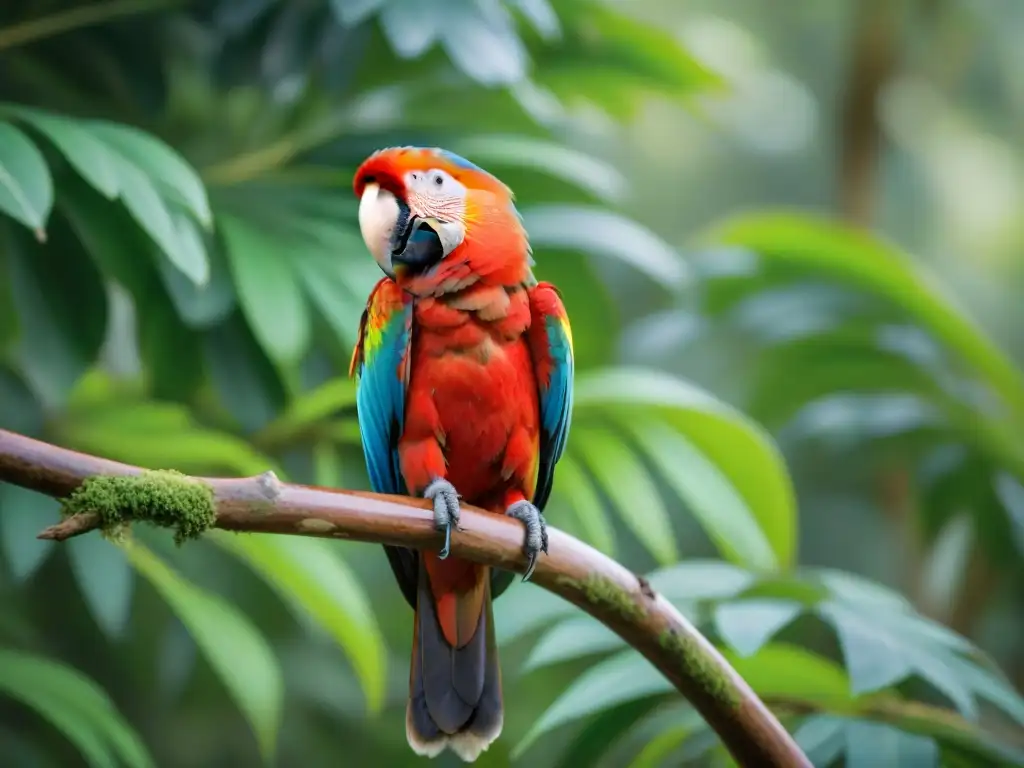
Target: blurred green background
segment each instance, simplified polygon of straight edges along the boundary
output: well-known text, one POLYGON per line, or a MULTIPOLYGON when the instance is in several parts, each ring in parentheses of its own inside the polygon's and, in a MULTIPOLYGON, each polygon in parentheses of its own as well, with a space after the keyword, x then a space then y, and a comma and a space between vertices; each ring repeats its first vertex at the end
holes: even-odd
MULTIPOLYGON (((367 488, 347 364, 365 297, 379 274, 358 236, 351 172, 371 150, 395 144, 443 145, 482 165, 513 187, 533 242, 540 276, 564 290, 578 352, 575 422, 547 518, 641 573, 705 630, 795 734, 817 766, 1024 766, 1024 303, 1021 39, 1024 7, 1013 0, 712 1, 484 0, 6 0, 0 8, 0 426, 136 465, 240 476, 272 468, 291 481, 367 488)), ((58 546, 34 539, 60 512, 55 500, 0 484, 0 755, 9 766, 321 766, 422 763, 405 745, 404 714, 412 617, 377 546, 309 539, 215 534, 177 549, 166 532, 136 528, 131 548, 91 535, 58 546)), ((532 585, 514 585, 496 605, 506 702, 505 730, 480 765, 729 765, 715 737, 642 658, 580 612, 532 585)))

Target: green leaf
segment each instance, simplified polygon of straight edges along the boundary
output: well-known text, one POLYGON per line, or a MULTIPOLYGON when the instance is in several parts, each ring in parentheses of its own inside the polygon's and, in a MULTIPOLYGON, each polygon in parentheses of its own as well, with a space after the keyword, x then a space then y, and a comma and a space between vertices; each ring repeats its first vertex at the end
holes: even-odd
POLYGON ((631 649, 592 666, 573 681, 538 719, 523 738, 512 750, 511 757, 516 760, 540 736, 570 722, 623 703, 650 696, 665 694, 674 690, 666 678, 645 659, 631 649))
POLYGON ((6 429, 31 437, 38 437, 43 433, 45 417, 41 406, 24 381, 12 370, 0 364, 0 428, 6 429))
POLYGON ((115 166, 122 192, 121 198, 131 215, 170 261, 192 280, 197 269, 195 265, 196 255, 190 245, 182 243, 170 209, 148 177, 119 154, 115 159, 115 166))
POLYGON ((310 320, 306 303, 296 278, 288 263, 288 248, 240 219, 221 215, 218 225, 223 235, 242 310, 260 344, 274 360, 285 363, 297 361, 308 347, 310 336, 310 320))
POLYGON ((851 691, 856 694, 870 692, 887 687, 902 680, 913 672, 914 666, 905 649, 875 624, 872 615, 848 608, 837 603, 826 602, 817 606, 817 612, 835 628, 850 678, 851 691))
POLYGON ((624 641, 614 632, 589 616, 579 616, 560 622, 542 636, 525 661, 521 670, 524 674, 540 667, 588 655, 618 649, 624 645, 624 641))
POLYGON ((601 208, 551 204, 531 207, 521 212, 533 249, 572 249, 620 260, 636 268, 670 289, 680 289, 689 279, 686 264, 674 249, 650 231, 633 221, 601 208))
POLYGON ((488 134, 454 141, 451 147, 454 151, 494 172, 502 167, 525 168, 559 178, 606 200, 613 201, 621 200, 625 193, 628 181, 614 167, 586 153, 541 138, 509 134, 488 134))
POLYGON ((143 373, 149 394, 156 398, 190 403, 203 383, 203 363, 198 332, 183 324, 167 292, 158 281, 152 281, 147 291, 135 300, 146 309, 138 315, 137 326, 138 350, 143 366, 143 373))
MULTIPOLYGON (((656 699, 641 699, 606 710, 593 718, 582 728, 576 734, 568 745, 561 753, 557 761, 551 768, 576 768, 582 765, 591 766, 601 764, 609 764, 620 752, 619 746, 626 737, 626 733, 635 722, 641 719, 661 703, 656 699)), ((636 762, 630 764, 630 768, 636 768, 636 762)))
POLYGON ((229 315, 227 320, 207 330, 204 335, 203 350, 212 383, 224 408, 246 432, 255 432, 276 417, 284 407, 287 399, 281 375, 262 349, 240 311, 236 310, 229 315))
POLYGON ((495 611, 495 621, 496 635, 498 642, 503 645, 511 642, 542 627, 548 626, 555 620, 566 616, 579 615, 580 611, 570 603, 559 597, 530 583, 514 582, 501 597, 501 610, 495 611))
POLYGON ((771 698, 798 699, 837 709, 846 709, 853 700, 847 676, 839 666, 830 660, 802 648, 784 643, 772 643, 764 646, 752 656, 741 656, 727 649, 722 654, 760 697, 771 698))
POLYGON ((60 407, 70 388, 84 371, 95 362, 105 336, 107 321, 107 296, 101 275, 84 252, 81 244, 63 217, 53 216, 47 243, 34 242, 23 230, 9 228, 9 261, 16 309, 19 317, 20 334, 15 350, 15 359, 37 395, 50 408, 60 407))
POLYGON ((747 503, 718 468, 682 435, 657 420, 633 415, 619 420, 621 425, 632 434, 648 459, 659 469, 662 479, 675 490, 725 557, 731 561, 759 570, 772 570, 778 566, 775 554, 747 503))
POLYGON ((603 410, 613 407, 635 410, 645 409, 647 416, 655 415, 680 432, 722 472, 746 501, 771 545, 781 569, 791 566, 795 558, 797 530, 795 496, 786 466, 777 448, 764 430, 737 411, 691 384, 662 372, 648 369, 619 367, 581 375, 577 378, 574 396, 574 412, 579 413, 588 408, 603 410))
POLYGON ((179 250, 170 255, 172 263, 195 285, 201 287, 208 284, 210 277, 210 266, 203 235, 192 218, 185 214, 175 211, 170 214, 175 232, 179 250))
POLYGON ((383 705, 387 670, 384 642, 367 596, 357 580, 328 542, 310 538, 278 536, 240 535, 214 532, 210 537, 218 544, 244 561, 262 578, 280 594, 299 615, 308 615, 327 630, 349 657, 362 685, 370 712, 378 713, 383 705))
MULTIPOLYGON (((15 299, 10 277, 5 277, 0 283, 0 359, 4 358, 17 341, 19 333, 19 320, 15 305, 15 299)), ((4 248, 0 248, 0 274, 9 276, 9 268, 7 264, 7 257, 4 248)))
MULTIPOLYGON (((614 532, 603 502, 596 491, 594 482, 581 465, 566 452, 558 462, 552 492, 552 501, 561 502, 573 511, 583 537, 588 543, 605 554, 613 557, 616 551, 614 532)), ((549 502, 548 510, 554 506, 549 502)))
POLYGON ((846 744, 847 748, 845 764, 847 768, 876 768, 881 765, 904 766, 937 766, 939 762, 939 747, 932 738, 907 733, 892 726, 884 724, 853 720, 846 725, 846 744))
POLYGON ((596 4, 580 0, 564 0, 558 5, 565 33, 557 46, 546 46, 534 53, 536 80, 569 102, 586 100, 608 111, 613 118, 627 119, 634 115, 650 95, 680 99, 686 99, 700 92, 721 87, 722 81, 685 50, 671 31, 636 18, 607 4, 596 4))
POLYGON ((0 691, 34 709, 72 741, 91 766, 98 768, 117 768, 118 758, 132 768, 139 767, 145 768, 156 765, 139 737, 131 728, 106 694, 97 684, 75 669, 38 656, 11 649, 0 649, 0 691))
MULTIPOLYGON (((131 292, 137 301, 149 291, 153 276, 153 259, 144 257, 152 254, 160 257, 156 260, 161 263, 166 261, 154 246, 145 231, 138 227, 130 212, 122 205, 99 196, 78 178, 63 179, 59 192, 58 203, 59 210, 67 219, 72 230, 93 261, 106 278, 118 282, 131 292)), ((167 266, 176 272, 175 267, 167 266)))
POLYGON ((828 568, 820 568, 814 570, 814 580, 818 581, 834 596, 842 602, 868 610, 875 609, 884 609, 888 611, 913 611, 913 605, 908 599, 896 592, 855 574, 828 568))
POLYGON ((153 586, 168 603, 187 628, 253 729, 265 761, 271 762, 276 749, 277 737, 282 715, 283 681, 278 662, 265 638, 240 610, 229 601, 200 589, 180 576, 155 555, 137 542, 129 540, 123 545, 131 563, 153 586))
POLYGON ((1017 419, 1024 423, 1024 375, 988 337, 971 317, 936 282, 933 277, 894 248, 864 233, 828 220, 784 212, 761 212, 728 219, 714 226, 705 237, 710 240, 749 248, 768 260, 799 269, 819 271, 838 281, 875 293, 891 301, 920 322, 984 376, 994 391, 998 392, 1017 419))
MULTIPOLYGON (((188 326, 199 329, 208 328, 224 320, 235 307, 236 299, 227 262, 222 249, 212 240, 203 244, 209 264, 209 278, 203 283, 195 282, 165 258, 156 259, 159 274, 178 314, 188 326)), ((188 224, 198 238, 203 234, 195 230, 195 224, 187 218, 188 224)))
POLYGON ((941 375, 897 351, 878 348, 877 337, 881 335, 880 328, 852 329, 845 327, 838 331, 811 335, 772 349, 758 369, 757 384, 749 409, 769 425, 783 425, 807 403, 830 394, 854 392, 889 394, 908 392, 917 394, 947 409, 954 406, 954 400, 943 388, 941 375))
POLYGON ((349 265, 338 264, 337 253, 360 253, 354 247, 364 248, 360 239, 352 239, 350 245, 337 250, 331 249, 310 248, 302 252, 295 261, 296 268, 305 290, 319 309, 339 341, 346 344, 354 344, 365 303, 365 297, 357 297, 352 290, 349 265))
POLYGON ((49 169, 42 154, 32 141, 22 132, 9 123, 0 122, 0 210, 38 233, 44 230, 53 202, 53 184, 49 169))
POLYGON ((255 439, 259 444, 278 444, 292 440, 306 430, 342 414, 355 418, 356 383, 350 378, 336 378, 314 389, 304 393, 292 401, 284 412, 262 430, 255 439))
POLYGON ((756 580, 755 574, 732 564, 715 560, 688 560, 650 573, 648 579, 653 589, 675 604, 703 600, 720 600, 734 597, 753 585, 756 580))
POLYGON ((78 537, 67 543, 69 561, 87 604, 100 627, 111 637, 117 637, 123 634, 130 615, 134 581, 134 574, 123 552, 100 535, 78 537))
POLYGON ((608 364, 615 354, 615 341, 621 330, 618 304, 604 281, 598 277, 588 256, 577 251, 562 249, 553 251, 549 249, 537 255, 538 263, 535 270, 538 279, 551 282, 559 288, 572 325, 575 361, 577 377, 585 370, 608 364))
POLYGON ((803 611, 803 606, 796 602, 780 600, 754 598, 717 605, 714 614, 715 630, 731 648, 744 657, 751 656, 761 649, 775 634, 793 621, 803 611))
POLYGON ((42 134, 56 146, 68 161, 89 184, 109 199, 115 199, 121 190, 114 158, 110 149, 80 121, 74 119, 19 105, 4 107, 42 134))
POLYGON ((947 668, 964 680, 978 696, 992 703, 1024 727, 1024 699, 1005 678, 961 657, 949 655, 943 658, 947 668))
MULTIPOLYGON (((851 576, 847 586, 856 585, 846 599, 828 600, 817 605, 816 611, 835 628, 851 678, 851 686, 856 693, 865 692, 888 686, 914 672, 947 697, 966 718, 976 719, 978 711, 968 676, 951 674, 952 669, 962 661, 950 651, 974 651, 970 643, 944 627, 908 612, 908 606, 893 601, 890 593, 868 582, 860 583, 851 576)), ((833 572, 829 576, 835 581, 840 574, 833 572)))
POLYGON ((680 725, 663 730, 656 736, 648 741, 641 751, 632 761, 629 768, 659 768, 665 764, 666 759, 688 739, 693 733, 695 726, 689 725, 680 725))
POLYGON ((259 474, 269 469, 279 471, 278 467, 268 458, 256 452, 247 442, 229 434, 201 428, 189 419, 185 428, 172 427, 167 422, 167 404, 139 403, 122 403, 117 414, 110 409, 77 413, 61 425, 64 443, 81 451, 147 467, 171 468, 188 473, 199 474, 219 470, 244 475, 259 474))
POLYGON ((341 23, 347 26, 354 26, 362 22, 378 10, 384 4, 385 0, 331 0, 330 4, 335 15, 341 23))
POLYGON ((793 735, 798 744, 815 766, 829 766, 845 749, 845 719, 830 715, 812 715, 804 720, 793 735))
POLYGON ((177 152, 162 141, 134 127, 105 121, 91 121, 88 125, 90 130, 118 153, 130 160, 160 184, 164 190, 186 206, 199 221, 206 226, 212 225, 212 216, 205 188, 196 171, 177 152))
POLYGON ((579 426, 572 431, 569 446, 571 455, 582 457, 602 491, 608 496, 625 523, 658 561, 663 564, 678 561, 679 555, 668 512, 649 474, 634 452, 630 451, 612 432, 579 426))
POLYGON ((37 534, 44 528, 60 520, 60 503, 48 496, 10 484, 0 482, 0 535, 5 557, 12 573, 17 580, 24 580, 31 576, 54 550, 53 542, 36 539, 37 534))

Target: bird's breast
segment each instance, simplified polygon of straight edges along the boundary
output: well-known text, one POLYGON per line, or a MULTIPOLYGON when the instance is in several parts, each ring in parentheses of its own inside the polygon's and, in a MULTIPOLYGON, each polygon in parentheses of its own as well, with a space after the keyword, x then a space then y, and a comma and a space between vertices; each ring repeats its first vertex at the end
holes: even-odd
POLYGON ((484 505, 503 490, 509 478, 503 476, 507 448, 513 435, 537 443, 539 421, 537 385, 525 335, 509 338, 498 337, 488 325, 472 320, 442 329, 418 328, 414 338, 410 383, 411 394, 417 398, 428 398, 436 410, 440 433, 438 437, 448 465, 449 479, 468 502, 484 505))

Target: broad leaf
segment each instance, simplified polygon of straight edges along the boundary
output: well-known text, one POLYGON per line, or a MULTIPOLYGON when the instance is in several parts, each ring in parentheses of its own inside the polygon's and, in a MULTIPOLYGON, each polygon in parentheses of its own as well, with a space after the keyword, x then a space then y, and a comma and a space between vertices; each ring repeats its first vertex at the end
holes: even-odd
POLYGON ((910 734, 886 724, 852 721, 846 726, 846 741, 847 745, 845 765, 849 768, 874 768, 881 765, 933 766, 938 764, 939 754, 938 746, 932 738, 910 734))
POLYGON ((561 179, 606 200, 619 200, 625 193, 627 182, 623 176, 612 166, 586 153, 539 138, 512 135, 490 134, 457 140, 452 145, 453 150, 499 175, 503 167, 518 169, 526 168, 561 179))
POLYGON ((648 578, 652 588, 674 603, 702 600, 719 600, 734 597, 753 585, 756 581, 756 577, 753 573, 729 563, 712 560, 688 560, 651 573, 648 578))
POLYGON ((66 419, 62 427, 62 435, 67 444, 83 451, 142 466, 176 469, 187 473, 200 474, 218 469, 240 475, 255 475, 270 469, 278 469, 272 461, 256 452, 248 443, 230 434, 205 429, 194 423, 186 410, 166 403, 142 402, 123 402, 117 407, 92 408, 77 410, 66 419))
POLYGON ((115 161, 110 150, 102 140, 94 135, 83 122, 70 118, 23 106, 9 105, 5 108, 50 140, 89 184, 109 199, 115 199, 121 191, 115 161))
POLYGON ((1024 422, 1024 376, 968 315, 919 265, 915 265, 895 249, 868 235, 826 220, 785 212, 774 212, 740 216, 716 224, 705 237, 721 243, 749 248, 764 258, 797 268, 819 271, 835 279, 881 295, 898 306, 925 326, 983 375, 1015 415, 1024 422))
POLYGON ((674 690, 666 678, 644 658, 632 650, 627 650, 593 666, 577 678, 561 693, 559 697, 537 720, 513 750, 512 757, 517 758, 540 736, 564 724, 626 702, 655 695, 665 694, 674 690))
POLYGON ((581 376, 576 380, 575 409, 578 414, 588 408, 602 409, 621 408, 626 414, 642 409, 678 430, 724 474, 746 501, 773 549, 779 567, 788 567, 794 559, 796 544, 796 507, 792 485, 784 461, 768 435, 754 423, 722 402, 682 380, 660 372, 646 369, 616 368, 581 376))
POLYGON ((77 537, 66 544, 69 561, 87 604, 100 627, 110 636, 117 637, 123 633, 130 615, 135 574, 122 551, 99 535, 77 537))
POLYGON ((633 416, 620 419, 622 426, 632 434, 648 459, 659 469, 662 480, 671 486, 694 515, 725 557, 734 562, 760 570, 769 570, 777 566, 775 554, 747 503, 718 468, 680 433, 654 419, 633 416))
POLYGON ((522 213, 525 225, 534 248, 574 249, 620 260, 636 268, 670 289, 679 289, 689 278, 685 263, 669 245, 637 223, 602 209, 553 204, 526 208, 522 213))
POLYGON ((384 643, 366 595, 359 583, 328 543, 317 539, 283 536, 240 535, 216 532, 211 536, 217 543, 240 558, 277 591, 300 616, 308 616, 329 632, 349 657, 362 684, 369 711, 378 712, 383 703, 386 678, 386 660, 384 643))
POLYGON ((583 459, 601 490, 606 494, 625 523, 658 561, 664 565, 679 560, 673 532, 667 510, 650 475, 634 453, 611 432, 590 427, 585 427, 581 424, 572 431, 569 444, 570 454, 583 459))
POLYGON ((615 632, 589 616, 578 616, 561 622, 542 636, 523 665, 522 670, 525 674, 543 666, 571 659, 621 648, 625 643, 615 632))
POLYGON ((10 484, 0 482, 0 535, 5 558, 14 577, 19 580, 29 578, 55 549, 52 542, 36 539, 37 534, 44 528, 60 520, 60 505, 56 500, 48 496, 10 484))
POLYGON ((96 768, 114 768, 123 762, 132 768, 155 766, 154 762, 139 737, 118 711, 106 693, 91 680, 75 669, 42 657, 10 649, 1 649, 0 654, 0 691, 34 709, 73 742, 90 765, 96 768))
MULTIPOLYGON (((568 454, 564 454, 557 465, 552 493, 552 501, 560 502, 573 511, 580 535, 591 545, 608 556, 614 557, 616 550, 614 531, 603 501, 598 494, 593 480, 580 463, 568 454)), ((550 501, 548 509, 553 506, 550 501)))
POLYGON ((0 210, 30 228, 42 233, 45 227, 53 202, 53 184, 50 173, 43 156, 35 145, 23 132, 6 122, 0 122, 0 210))
POLYGON ((717 632, 726 643, 739 654, 745 657, 755 654, 779 631, 791 622, 804 608, 798 603, 788 601, 752 598, 718 605, 714 614, 714 621, 717 632))
POLYGON ((271 762, 275 751, 282 713, 283 681, 278 663, 267 641, 238 608, 225 599, 202 590, 184 579, 154 554, 136 542, 128 541, 123 545, 131 563, 153 586, 168 603, 186 627, 252 727, 265 760, 271 762))
POLYGON ((310 320, 307 307, 296 277, 287 261, 289 257, 287 244, 273 239, 270 235, 237 218, 222 216, 217 223, 223 235, 242 310, 257 339, 272 358, 283 363, 296 361, 306 350, 310 336, 310 320))
POLYGON ((162 190, 184 204, 203 225, 211 225, 212 217, 204 185, 195 170, 173 149, 161 140, 134 127, 105 121, 93 121, 88 124, 90 130, 107 144, 129 159, 160 185, 162 190))

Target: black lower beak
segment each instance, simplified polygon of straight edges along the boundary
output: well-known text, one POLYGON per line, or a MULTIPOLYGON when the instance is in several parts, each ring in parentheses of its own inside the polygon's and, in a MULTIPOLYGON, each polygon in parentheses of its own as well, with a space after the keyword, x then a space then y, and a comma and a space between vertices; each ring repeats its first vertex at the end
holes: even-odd
POLYGON ((443 247, 439 236, 430 225, 411 216, 408 223, 392 252, 392 263, 396 266, 403 266, 407 271, 415 273, 424 271, 439 262, 444 256, 443 247))

